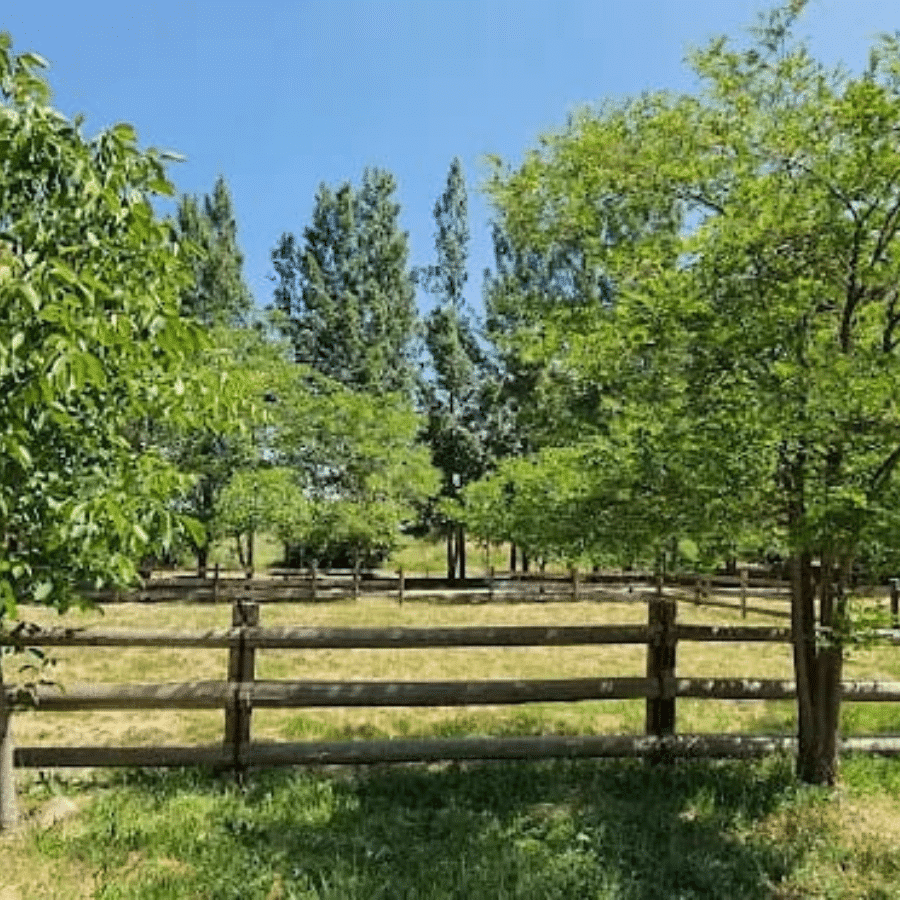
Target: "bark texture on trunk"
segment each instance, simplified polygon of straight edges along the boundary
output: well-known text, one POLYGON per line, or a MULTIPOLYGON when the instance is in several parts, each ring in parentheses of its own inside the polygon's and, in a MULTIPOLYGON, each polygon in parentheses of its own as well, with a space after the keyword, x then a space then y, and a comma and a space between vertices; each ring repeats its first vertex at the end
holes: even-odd
POLYGON ((791 560, 793 648, 797 693, 798 742, 797 774, 802 782, 833 786, 837 780, 840 743, 839 728, 843 651, 840 632, 836 627, 843 612, 843 590, 842 577, 839 572, 836 579, 833 560, 824 554, 821 566, 818 630, 816 618, 815 587, 812 554, 803 551, 791 560))

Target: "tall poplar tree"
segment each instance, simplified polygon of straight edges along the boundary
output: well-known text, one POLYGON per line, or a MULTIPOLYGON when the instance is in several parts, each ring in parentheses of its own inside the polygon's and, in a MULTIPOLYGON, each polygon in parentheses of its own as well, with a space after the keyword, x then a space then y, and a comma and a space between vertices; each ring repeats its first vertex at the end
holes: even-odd
POLYGON ((388 171, 375 168, 364 170, 361 188, 357 190, 348 182, 334 190, 323 183, 317 192, 312 219, 300 243, 292 233, 284 233, 272 253, 276 284, 273 303, 281 315, 281 329, 293 346, 296 361, 309 366, 348 387, 375 393, 400 392, 410 396, 412 387, 412 347, 416 329, 415 290, 408 264, 408 237, 399 224, 400 206, 395 202, 396 180, 388 171))
MULTIPOLYGON (((219 176, 211 192, 200 199, 191 195, 181 196, 176 215, 178 231, 186 246, 192 277, 181 293, 181 313, 201 322, 212 336, 217 349, 197 360, 197 367, 211 368, 210 379, 216 382, 235 361, 240 362, 245 349, 256 342, 252 335, 241 335, 240 330, 249 323, 253 300, 243 275, 243 257, 237 241, 237 224, 231 195, 224 177, 219 176)), ((205 574, 219 494, 236 470, 248 464, 249 453, 246 441, 233 428, 224 433, 220 424, 198 423, 166 433, 159 440, 182 470, 194 476, 193 486, 184 497, 183 506, 202 526, 191 539, 200 575, 205 574)))
MULTIPOLYGON (((421 386, 422 401, 427 415, 427 439, 432 451, 433 462, 443 473, 442 497, 457 500, 462 487, 482 474, 487 468, 489 456, 485 417, 487 357, 479 342, 463 293, 467 280, 469 232, 466 188, 460 160, 456 157, 451 163, 444 192, 437 200, 434 209, 436 263, 418 271, 421 283, 438 301, 426 318, 424 338, 428 354, 428 373, 421 386)), ((459 522, 447 521, 447 578, 466 577, 465 527, 459 522)))
POLYGON ((253 306, 252 296, 243 276, 243 256, 237 242, 237 224, 230 192, 223 176, 218 176, 211 195, 207 195, 201 200, 191 195, 184 195, 180 200, 176 216, 179 233, 183 241, 187 242, 194 278, 182 293, 181 305, 183 314, 196 318, 206 325, 238 325, 244 323, 253 306))

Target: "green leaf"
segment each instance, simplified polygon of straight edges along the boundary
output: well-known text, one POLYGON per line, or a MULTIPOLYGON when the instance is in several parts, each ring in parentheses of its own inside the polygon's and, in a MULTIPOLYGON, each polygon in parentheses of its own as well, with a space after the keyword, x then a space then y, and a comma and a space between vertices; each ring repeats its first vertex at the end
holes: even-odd
POLYGON ((23 64, 34 67, 41 68, 49 68, 49 62, 43 57, 33 52, 27 52, 20 55, 18 58, 23 64))
POLYGON ((46 581, 41 581, 34 586, 33 593, 34 602, 42 603, 48 599, 53 592, 53 586, 52 582, 46 581))

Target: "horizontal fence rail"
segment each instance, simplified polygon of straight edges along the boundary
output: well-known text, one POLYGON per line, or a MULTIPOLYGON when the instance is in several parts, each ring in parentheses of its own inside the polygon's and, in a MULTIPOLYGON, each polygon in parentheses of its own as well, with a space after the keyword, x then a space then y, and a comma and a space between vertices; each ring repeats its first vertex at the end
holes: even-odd
MULTIPOLYGON (((392 682, 388 681, 255 681, 249 684, 220 681, 198 681, 182 683, 80 684, 23 689, 13 686, 6 689, 7 705, 22 706, 48 712, 162 709, 221 709, 236 698, 257 708, 402 707, 505 705, 539 702, 570 702, 587 700, 696 698, 726 700, 789 700, 797 697, 794 680, 768 679, 665 679, 620 677, 532 680, 392 682)), ((900 702, 900 681, 855 681, 842 683, 842 698, 849 701, 900 702)))
MULTIPOLYGON (((679 641, 716 642, 791 643, 790 628, 767 625, 687 625, 676 621, 678 596, 666 595, 660 584, 648 598, 647 625, 308 628, 296 626, 264 627, 259 624, 260 606, 241 597, 232 605, 232 627, 176 631, 124 629, 17 626, 0 634, 0 644, 17 647, 197 648, 227 650, 226 678, 177 683, 4 685, 0 671, 0 827, 15 820, 13 767, 209 764, 242 770, 248 766, 319 763, 358 763, 594 756, 644 756, 661 759, 680 756, 751 756, 795 749, 793 738, 736 735, 681 735, 674 733, 677 698, 732 700, 792 700, 797 694, 793 680, 734 678, 677 678, 676 652, 679 641), (250 736, 253 709, 357 707, 444 707, 641 699, 646 703, 645 735, 603 735, 285 743, 255 743, 250 736), (362 680, 353 681, 265 680, 255 678, 256 654, 263 650, 394 650, 439 648, 597 646, 616 644, 646 646, 646 676, 638 677, 422 681, 362 680), (225 713, 223 744, 212 747, 13 747, 11 713, 21 706, 41 712, 170 709, 222 709, 225 713)), ((844 700, 900 703, 900 681, 850 681, 841 685, 844 700)), ((900 753, 900 737, 844 740, 843 748, 890 754, 900 753)), ((900 644, 900 631, 883 631, 881 637, 900 644)))

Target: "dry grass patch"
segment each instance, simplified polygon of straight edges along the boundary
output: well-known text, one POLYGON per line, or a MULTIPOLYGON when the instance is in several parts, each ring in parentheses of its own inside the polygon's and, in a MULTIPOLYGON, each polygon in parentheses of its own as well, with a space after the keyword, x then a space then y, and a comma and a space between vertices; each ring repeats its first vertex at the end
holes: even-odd
POLYGON ((87 863, 68 857, 36 857, 35 842, 46 844, 68 839, 80 831, 81 825, 77 819, 67 816, 57 821, 55 816, 46 816, 47 807, 55 800, 38 802, 26 796, 21 802, 24 824, 14 832, 0 833, 0 869, 3 885, 0 889, 0 900, 85 900, 94 896, 95 874, 87 863))

